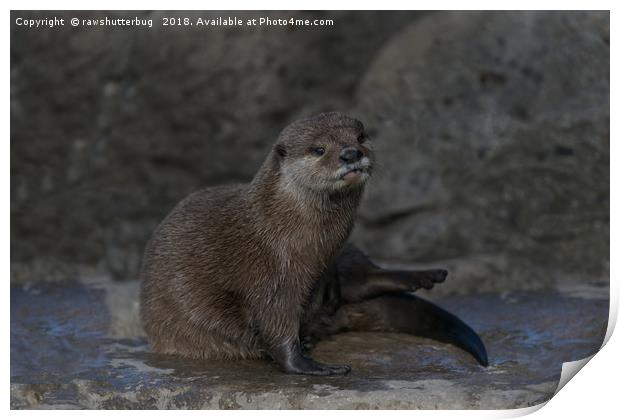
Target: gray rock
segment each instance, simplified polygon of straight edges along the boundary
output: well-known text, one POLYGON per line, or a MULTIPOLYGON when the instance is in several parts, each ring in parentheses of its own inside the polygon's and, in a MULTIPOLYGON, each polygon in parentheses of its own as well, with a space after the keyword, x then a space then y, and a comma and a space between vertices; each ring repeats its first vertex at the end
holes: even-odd
POLYGON ((436 302, 464 319, 481 334, 489 353, 489 368, 482 368, 467 354, 449 345, 403 334, 377 333, 345 333, 320 342, 312 356, 324 362, 346 362, 352 364, 352 372, 347 376, 313 377, 282 374, 274 364, 266 361, 206 362, 153 354, 141 334, 134 305, 127 303, 137 301, 137 283, 89 283, 13 285, 11 292, 11 409, 194 408, 279 408, 416 409, 517 408, 538 404, 551 398, 557 386, 562 363, 587 357, 600 348, 606 329, 610 291, 605 287, 564 288, 560 291, 503 293, 445 297, 436 302))
POLYGON ((456 279, 473 286, 482 280, 485 288, 499 290, 547 286, 564 282, 609 281, 609 12, 444 12, 431 14, 409 26, 385 46, 369 68, 358 91, 356 112, 374 132, 380 167, 368 191, 354 239, 373 256, 410 262, 453 261, 456 279))
MULTIPOLYGON (((293 118, 327 109, 347 110, 364 120, 376 139, 379 166, 367 192, 353 240, 373 256, 399 266, 427 265, 445 266, 451 270, 450 281, 433 293, 439 294, 540 288, 552 285, 609 282, 609 12, 442 12, 425 14, 396 12, 269 12, 271 16, 334 18, 334 27, 311 28, 205 29, 183 27, 118 29, 53 28, 34 31, 11 26, 11 281, 58 280, 102 273, 124 280, 137 277, 142 251, 153 228, 182 197, 202 186, 250 180, 279 130, 293 118)), ((177 12, 168 16, 260 16, 266 12, 177 12)), ((25 16, 105 16, 100 12, 18 12, 25 16)), ((162 12, 129 12, 156 21, 169 14, 162 12)))
POLYGON ((56 27, 33 30, 11 25, 11 236, 12 279, 16 281, 65 278, 75 274, 77 265, 96 267, 119 278, 136 277, 144 244, 155 226, 184 195, 207 185, 248 181, 253 176, 280 130, 300 113, 340 109, 350 105, 355 89, 373 55, 389 37, 420 14, 414 12, 56 12, 13 12, 13 16, 40 18, 54 16, 68 18, 138 17, 155 21, 153 27, 117 28, 56 27), (243 18, 266 16, 278 18, 334 19, 334 26, 312 27, 161 27, 162 17, 212 18, 219 15, 243 18))

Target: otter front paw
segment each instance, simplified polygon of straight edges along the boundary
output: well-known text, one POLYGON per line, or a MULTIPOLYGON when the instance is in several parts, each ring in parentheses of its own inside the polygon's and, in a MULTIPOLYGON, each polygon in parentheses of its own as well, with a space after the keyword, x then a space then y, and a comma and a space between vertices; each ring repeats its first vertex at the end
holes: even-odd
POLYGON ((324 376, 330 375, 345 374, 351 370, 350 366, 344 365, 330 365, 319 363, 307 356, 302 354, 300 350, 299 342, 296 342, 291 345, 284 345, 276 346, 268 353, 280 366, 286 373, 324 376))

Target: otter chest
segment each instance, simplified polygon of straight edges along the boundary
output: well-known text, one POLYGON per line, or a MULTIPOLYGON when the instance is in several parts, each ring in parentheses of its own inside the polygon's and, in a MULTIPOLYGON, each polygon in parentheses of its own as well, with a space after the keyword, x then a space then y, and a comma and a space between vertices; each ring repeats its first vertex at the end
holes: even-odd
POLYGON ((332 222, 327 224, 301 225, 283 234, 278 242, 277 251, 282 269, 286 272, 294 272, 316 278, 324 272, 331 264, 343 247, 352 227, 345 225, 336 225, 332 222))

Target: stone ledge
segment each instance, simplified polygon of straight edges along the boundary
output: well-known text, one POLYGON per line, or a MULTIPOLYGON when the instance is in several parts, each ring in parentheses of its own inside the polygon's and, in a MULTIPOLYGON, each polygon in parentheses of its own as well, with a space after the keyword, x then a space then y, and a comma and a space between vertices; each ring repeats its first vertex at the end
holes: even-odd
POLYGON ((435 301, 457 314, 479 331, 487 346, 490 362, 489 368, 479 367, 469 355, 453 347, 430 340, 401 334, 379 333, 345 333, 321 342, 312 353, 319 361, 351 363, 353 371, 348 376, 308 377, 282 374, 274 364, 265 361, 205 362, 152 354, 135 327, 121 328, 135 322, 135 309, 127 303, 136 301, 137 283, 107 284, 105 288, 75 283, 63 285, 55 284, 14 285, 11 292, 11 409, 88 408, 168 408, 312 409, 316 408, 355 409, 468 409, 507 409, 535 405, 551 398, 559 380, 562 362, 584 358, 598 350, 604 337, 608 314, 607 289, 593 286, 560 291, 521 292, 444 297, 435 301))

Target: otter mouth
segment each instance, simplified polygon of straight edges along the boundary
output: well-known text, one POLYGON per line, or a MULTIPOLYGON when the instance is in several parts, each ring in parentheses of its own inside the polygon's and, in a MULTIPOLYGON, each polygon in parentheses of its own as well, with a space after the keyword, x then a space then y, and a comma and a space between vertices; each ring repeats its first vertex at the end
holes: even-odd
POLYGON ((370 161, 365 156, 361 161, 341 167, 336 173, 336 177, 338 180, 351 181, 355 181, 364 178, 364 179, 369 175, 370 165, 370 161))
POLYGON ((362 174, 368 173, 366 172, 368 171, 364 168, 354 168, 347 171, 343 174, 341 175, 339 179, 344 180, 353 180, 362 176, 362 174))

